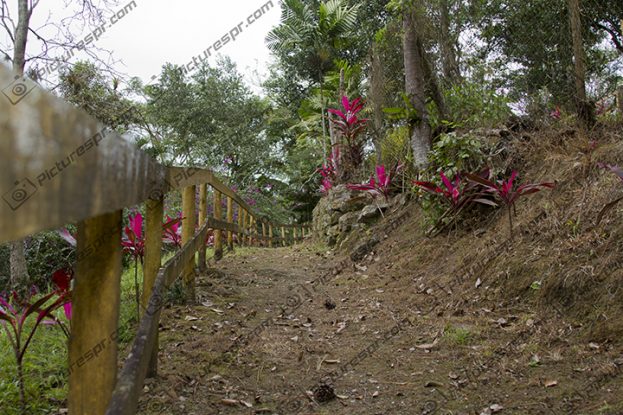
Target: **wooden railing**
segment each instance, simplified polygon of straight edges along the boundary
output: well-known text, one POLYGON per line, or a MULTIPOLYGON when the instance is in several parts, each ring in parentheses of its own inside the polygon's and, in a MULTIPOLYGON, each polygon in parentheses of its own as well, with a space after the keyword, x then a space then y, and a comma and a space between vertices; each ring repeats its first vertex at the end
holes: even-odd
POLYGON ((69 343, 69 410, 71 414, 135 414, 146 376, 154 375, 157 369, 158 327, 164 291, 179 278, 183 279, 190 301, 194 299, 196 254, 199 253, 199 269, 206 268, 206 238, 210 229, 215 230, 214 249, 216 259, 222 258, 224 246, 233 247, 235 234, 240 244, 267 247, 286 246, 300 240, 311 231, 308 226, 276 224, 260 216, 237 194, 221 182, 211 171, 197 168, 168 167, 161 165, 121 137, 106 129, 94 119, 47 93, 29 81, 15 78, 12 73, 0 65, 0 87, 8 98, 0 94, 0 190, 4 198, 0 203, 0 242, 17 240, 44 230, 57 229, 70 223, 78 223, 76 278, 72 295, 73 309, 71 336, 69 343), (146 203, 144 278, 141 321, 131 351, 120 373, 117 377, 117 338, 120 304, 122 209, 146 203), (183 197, 182 249, 162 267, 162 224, 166 194, 181 190, 183 197), (213 216, 208 216, 208 187, 212 187, 214 200, 213 216), (199 210, 195 211, 197 192, 199 196, 199 210), (222 208, 223 197, 227 200, 225 213, 222 208), (235 210, 239 221, 233 223, 235 210), (195 218, 199 220, 197 232, 195 218))

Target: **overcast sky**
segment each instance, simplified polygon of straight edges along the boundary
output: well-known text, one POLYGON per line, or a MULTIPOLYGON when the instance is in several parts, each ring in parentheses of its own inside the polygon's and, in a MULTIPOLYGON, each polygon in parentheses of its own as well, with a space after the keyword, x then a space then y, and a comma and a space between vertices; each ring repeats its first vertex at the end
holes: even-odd
MULTIPOLYGON (((185 64, 192 61, 193 56, 198 56, 228 33, 236 37, 236 41, 228 41, 225 45, 221 44, 217 53, 230 56, 236 63, 250 85, 258 85, 258 79, 255 74, 265 75, 270 56, 264 41, 271 28, 278 24, 281 15, 279 0, 227 0, 223 1, 201 0, 135 0, 136 8, 121 13, 122 18, 111 25, 108 20, 106 31, 94 44, 113 53, 114 58, 123 61, 115 66, 117 70, 130 76, 138 76, 148 83, 152 75, 158 75, 164 63, 185 64)), ((50 14, 50 21, 56 21, 67 13, 63 0, 47 0, 41 2, 33 17, 33 27, 38 27, 50 14)), ((76 39, 82 39, 94 31, 96 27, 85 27, 81 35, 76 33, 76 39)), ((87 58, 83 52, 78 52, 69 62, 87 58)), ((122 10, 131 0, 122 0, 116 10, 122 10)), ((209 62, 215 64, 216 53, 211 48, 209 62)), ((0 39, 5 44, 6 38, 2 32, 0 39)), ((37 52, 29 48, 29 53, 37 52)))

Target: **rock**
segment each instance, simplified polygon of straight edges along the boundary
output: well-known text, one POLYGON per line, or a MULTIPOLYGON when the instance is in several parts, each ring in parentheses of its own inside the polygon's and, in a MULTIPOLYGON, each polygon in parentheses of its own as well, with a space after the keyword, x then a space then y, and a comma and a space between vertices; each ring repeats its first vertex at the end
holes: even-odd
POLYGON ((355 212, 349 212, 349 213, 342 215, 339 219, 339 227, 341 232, 344 233, 349 232, 352 228, 358 221, 359 213, 355 212))
POLYGON ((367 204, 367 197, 364 195, 359 195, 355 192, 349 189, 344 185, 339 185, 331 189, 327 197, 329 210, 338 211, 342 213, 346 213, 362 209, 367 204))
POLYGON ((362 260, 367 254, 371 252, 374 248, 380 241, 378 237, 374 236, 358 245, 351 254, 351 260, 354 262, 358 262, 362 260))
POLYGON ((363 223, 367 223, 375 221, 379 217, 381 216, 381 211, 387 210, 389 206, 386 202, 381 202, 377 205, 376 203, 367 206, 363 208, 358 217, 358 222, 363 223))

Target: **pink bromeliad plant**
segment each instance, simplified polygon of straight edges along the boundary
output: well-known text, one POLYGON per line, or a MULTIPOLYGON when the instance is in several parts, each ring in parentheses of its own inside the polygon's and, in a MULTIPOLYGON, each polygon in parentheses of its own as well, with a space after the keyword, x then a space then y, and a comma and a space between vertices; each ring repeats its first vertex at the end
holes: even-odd
POLYGON ((518 174, 516 171, 512 171, 511 177, 505 180, 493 181, 474 174, 466 174, 466 177, 473 182, 482 185, 486 191, 493 194, 506 206, 508 213, 510 236, 513 240, 513 214, 517 200, 526 195, 533 194, 545 189, 552 189, 556 186, 553 182, 531 183, 517 185, 516 181, 518 174))
MULTIPOLYGON (((453 213, 459 212, 463 208, 472 203, 479 203, 497 207, 497 204, 485 196, 472 182, 465 180, 463 176, 459 174, 455 175, 453 179, 449 179, 442 170, 440 176, 443 187, 439 186, 435 182, 417 181, 413 181, 414 184, 429 193, 436 195, 442 196, 450 208, 453 213)), ((489 171, 487 169, 478 176, 484 179, 489 179, 489 171)))
POLYGON ((26 297, 22 298, 15 292, 7 297, 0 296, 0 323, 6 334, 12 349, 17 365, 19 389, 21 405, 21 413, 24 415, 28 414, 25 389, 23 363, 24 357, 38 328, 42 325, 58 325, 59 321, 54 314, 59 308, 70 302, 70 295, 69 290, 59 289, 38 298, 36 290, 29 293, 26 297), (30 324, 26 324, 33 318, 34 322, 30 324))
POLYGON ((138 279, 138 265, 139 261, 143 266, 145 250, 145 241, 143 233, 143 218, 141 212, 137 212, 129 216, 129 225, 124 228, 124 235, 121 243, 124 252, 130 254, 134 261, 135 300, 137 305, 137 322, 140 318, 140 289, 138 279))
MULTIPOLYGON (((402 165, 400 164, 387 171, 384 165, 377 165, 375 170, 376 172, 376 177, 372 175, 368 183, 360 184, 346 184, 347 188, 357 191, 363 191, 373 196, 375 203, 378 196, 383 196, 386 202, 389 200, 393 190, 393 185, 392 181, 402 167, 402 165)), ((384 216, 382 211, 377 202, 377 206, 382 216, 384 216)))
POLYGON ((163 226, 163 242, 176 248, 179 249, 182 247, 181 225, 182 220, 181 213, 180 213, 179 217, 174 219, 167 215, 165 223, 163 226))
POLYGON ((360 97, 351 102, 347 96, 343 96, 341 101, 342 109, 329 109, 328 112, 334 116, 331 120, 333 125, 342 136, 344 140, 343 145, 343 152, 342 158, 346 165, 340 174, 347 175, 355 172, 363 162, 363 153, 365 141, 360 138, 367 126, 369 119, 359 118, 358 114, 364 109, 364 103, 360 97))
POLYGON ((338 177, 339 167, 340 151, 338 146, 334 146, 332 150, 331 154, 326 162, 316 171, 321 174, 322 179, 321 184, 321 193, 326 194, 333 188, 334 183, 336 183, 338 177))

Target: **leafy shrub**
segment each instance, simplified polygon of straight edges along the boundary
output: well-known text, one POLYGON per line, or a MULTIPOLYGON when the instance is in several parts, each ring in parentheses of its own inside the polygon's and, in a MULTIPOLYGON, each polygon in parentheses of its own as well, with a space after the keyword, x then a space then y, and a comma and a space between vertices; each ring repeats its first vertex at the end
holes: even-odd
POLYGON ((389 130, 388 132, 381 142, 382 160, 382 164, 391 166, 396 165, 402 161, 407 166, 413 165, 411 155, 409 129, 406 125, 389 130))
MULTIPOLYGON (((505 97, 499 94, 492 88, 483 83, 465 82, 444 91, 445 103, 447 107, 448 114, 452 114, 454 124, 465 127, 492 127, 504 122, 511 114, 509 104, 509 100, 505 97)), ((431 123, 434 128, 442 124, 435 110, 431 114, 431 123)))
POLYGON ((429 155, 429 159, 431 163, 431 168, 437 172, 447 172, 449 176, 454 176, 464 171, 481 171, 486 161, 484 150, 484 146, 480 140, 476 137, 468 134, 459 136, 456 132, 449 133, 441 135, 439 139, 433 146, 432 150, 429 155))

